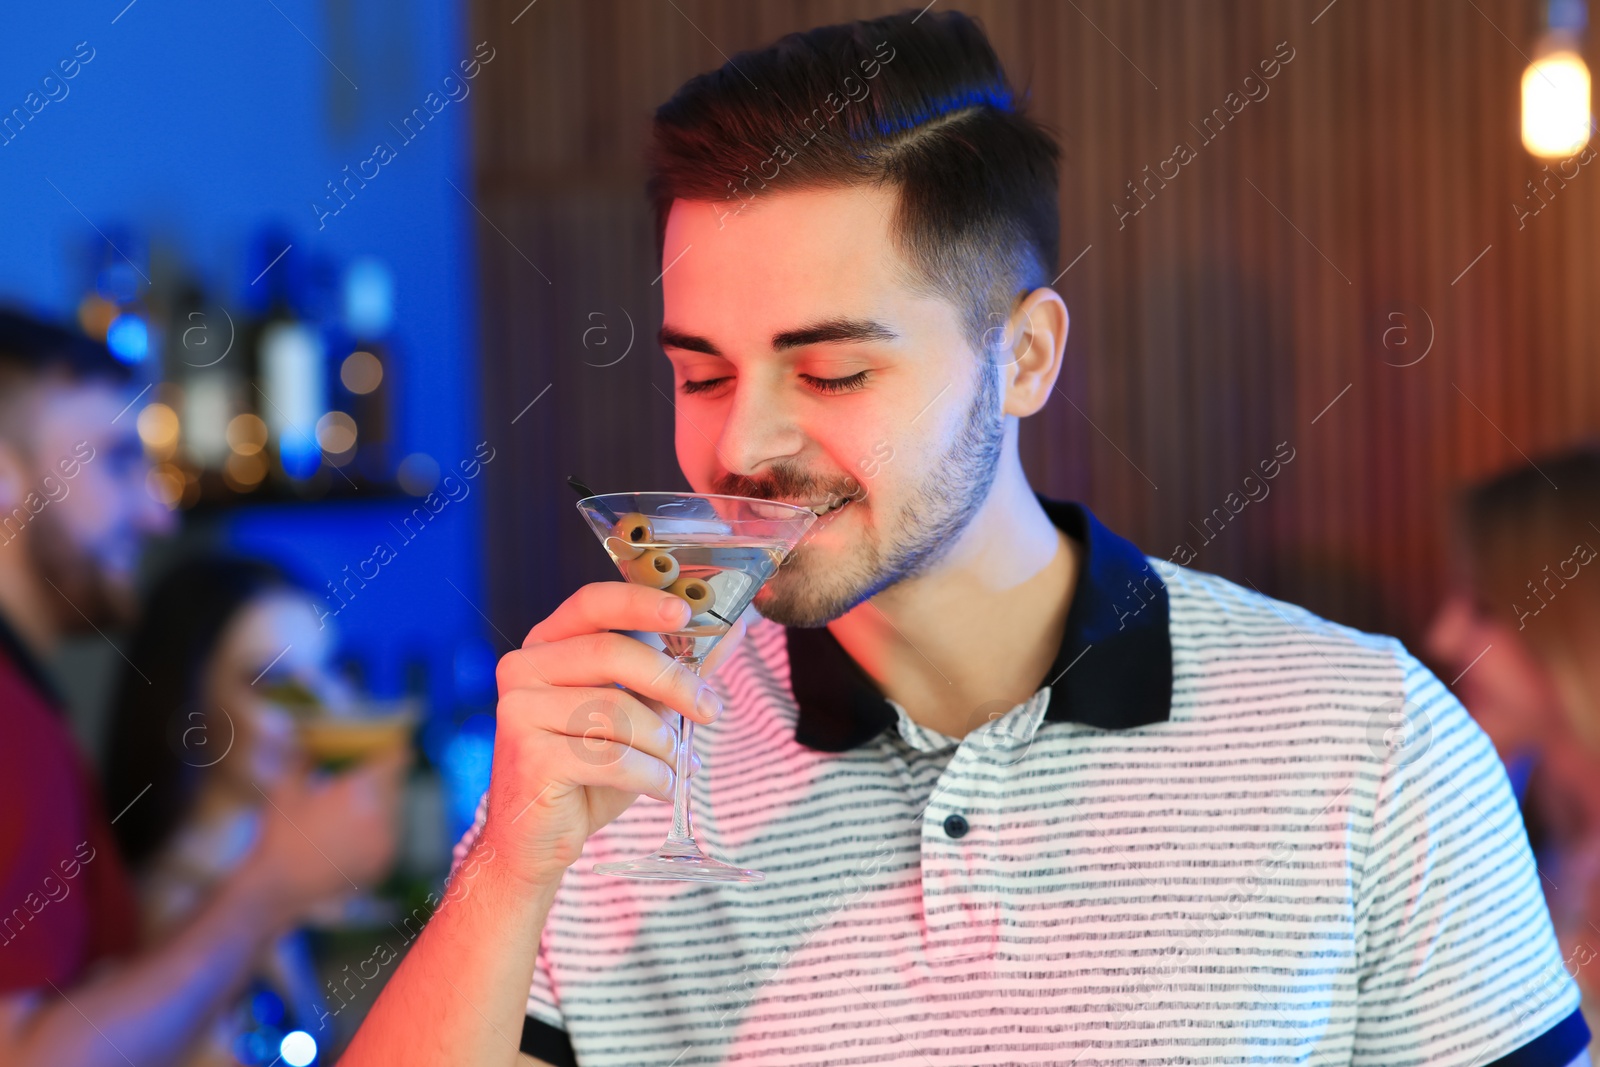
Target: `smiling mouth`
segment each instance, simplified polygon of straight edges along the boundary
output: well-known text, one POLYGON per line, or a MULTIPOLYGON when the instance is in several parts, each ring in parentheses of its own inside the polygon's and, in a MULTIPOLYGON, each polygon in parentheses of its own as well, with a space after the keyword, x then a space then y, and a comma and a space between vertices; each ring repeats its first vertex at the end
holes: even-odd
POLYGON ((853 497, 843 497, 808 506, 809 510, 819 517, 835 513, 841 510, 853 501, 853 497))

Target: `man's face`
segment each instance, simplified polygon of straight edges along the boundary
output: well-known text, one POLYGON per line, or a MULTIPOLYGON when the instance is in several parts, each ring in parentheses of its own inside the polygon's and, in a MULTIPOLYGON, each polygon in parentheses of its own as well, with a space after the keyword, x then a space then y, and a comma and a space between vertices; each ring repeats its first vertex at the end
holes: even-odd
POLYGON ((896 201, 893 191, 854 187, 761 195, 738 215, 721 218, 727 206, 678 200, 669 214, 664 251, 664 349, 675 370, 676 448, 680 466, 695 491, 770 498, 807 505, 842 504, 818 521, 755 602, 762 614, 787 625, 820 626, 879 591, 932 565, 983 505, 1006 439, 996 371, 967 342, 959 309, 947 300, 916 292, 888 230, 896 201))
POLYGON ((70 601, 59 616, 66 628, 81 626, 85 618, 95 624, 124 621, 132 616, 135 570, 145 535, 167 532, 174 525, 170 514, 146 489, 147 466, 135 426, 137 408, 126 408, 133 394, 106 383, 49 383, 40 388, 29 457, 33 478, 25 489, 48 501, 31 520, 27 541, 31 565, 70 601))

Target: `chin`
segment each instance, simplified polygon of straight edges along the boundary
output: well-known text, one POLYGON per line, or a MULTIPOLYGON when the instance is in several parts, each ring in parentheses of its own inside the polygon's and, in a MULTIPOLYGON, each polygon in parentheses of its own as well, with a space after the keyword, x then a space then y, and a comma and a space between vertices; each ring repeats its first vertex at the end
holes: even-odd
POLYGON ((852 576, 856 569, 841 560, 837 552, 810 552, 781 569, 762 589, 753 601, 756 608, 766 619, 794 628, 819 628, 845 614, 868 596, 870 583, 852 576))

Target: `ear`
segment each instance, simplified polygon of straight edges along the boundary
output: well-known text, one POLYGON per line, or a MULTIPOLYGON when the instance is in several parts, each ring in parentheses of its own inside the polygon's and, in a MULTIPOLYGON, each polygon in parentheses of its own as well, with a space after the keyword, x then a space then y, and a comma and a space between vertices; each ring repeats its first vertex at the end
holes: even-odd
POLYGON ((1038 412, 1048 400, 1060 371, 1069 327, 1068 311, 1060 295, 1049 287, 1040 287, 1024 296, 1014 310, 1006 328, 1009 346, 989 349, 988 357, 998 363, 1004 376, 1003 414, 1026 417, 1038 412))

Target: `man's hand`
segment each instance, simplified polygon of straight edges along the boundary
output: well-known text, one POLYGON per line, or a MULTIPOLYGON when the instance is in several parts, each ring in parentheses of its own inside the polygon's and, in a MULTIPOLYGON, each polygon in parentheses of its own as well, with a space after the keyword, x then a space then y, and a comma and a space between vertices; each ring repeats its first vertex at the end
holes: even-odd
MULTIPOLYGON (((534 886, 552 886, 578 857, 587 838, 626 809, 641 794, 671 802, 677 718, 667 709, 680 710, 697 723, 711 723, 721 712, 721 699, 690 670, 662 652, 613 630, 671 632, 687 624, 691 611, 686 602, 664 591, 618 581, 585 585, 530 632, 523 646, 502 658, 497 673, 499 687, 498 724, 484 838, 509 859, 516 875, 534 886)), ((717 648, 719 662, 744 634, 741 621, 717 648)))
MULTIPOLYGON (((610 581, 583 587, 530 632, 523 646, 500 660, 498 720, 486 822, 479 844, 452 884, 470 884, 470 891, 447 895, 382 992, 341 1062, 346 1067, 408 1063, 531 1063, 516 1048, 540 937, 562 875, 580 854, 585 840, 643 794, 671 799, 676 717, 666 709, 682 709, 697 723, 711 722, 720 712, 720 701, 691 671, 639 640, 609 630, 672 632, 688 623, 690 607, 672 593, 610 581)), ((706 671, 728 655, 744 633, 737 623, 705 663, 706 671)))

